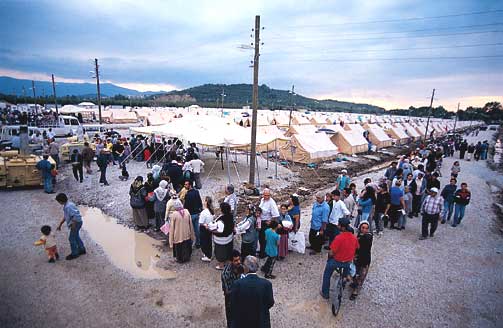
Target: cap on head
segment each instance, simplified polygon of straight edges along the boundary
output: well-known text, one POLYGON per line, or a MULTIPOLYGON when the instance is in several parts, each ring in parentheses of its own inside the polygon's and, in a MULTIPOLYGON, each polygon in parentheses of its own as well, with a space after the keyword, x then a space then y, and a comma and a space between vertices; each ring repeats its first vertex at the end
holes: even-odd
POLYGON ((345 169, 344 168, 341 172, 341 173, 346 174, 349 172, 345 169))
POLYGON ((349 219, 344 217, 344 218, 339 219, 339 225, 344 227, 348 227, 350 223, 349 219))
POLYGON ((439 192, 438 188, 434 187, 430 189, 430 192, 437 193, 439 192))

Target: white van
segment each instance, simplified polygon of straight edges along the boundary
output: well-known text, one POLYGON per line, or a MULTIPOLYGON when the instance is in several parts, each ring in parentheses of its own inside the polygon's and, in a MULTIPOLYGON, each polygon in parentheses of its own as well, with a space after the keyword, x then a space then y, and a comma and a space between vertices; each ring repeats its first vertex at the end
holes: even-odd
POLYGON ((81 136, 83 135, 83 128, 77 118, 72 116, 58 115, 58 123, 43 124, 37 127, 42 131, 44 130, 49 133, 49 128, 51 128, 56 137, 63 137, 72 136, 76 135, 81 136))

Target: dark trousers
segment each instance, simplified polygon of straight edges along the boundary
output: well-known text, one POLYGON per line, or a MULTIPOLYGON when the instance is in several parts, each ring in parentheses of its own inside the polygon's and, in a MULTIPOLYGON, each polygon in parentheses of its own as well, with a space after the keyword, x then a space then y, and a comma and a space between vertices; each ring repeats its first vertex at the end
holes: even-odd
POLYGON ((211 259, 212 257, 212 235, 210 231, 206 228, 200 224, 199 228, 200 238, 200 243, 201 249, 203 253, 206 257, 211 259))
POLYGON ((265 273, 266 277, 270 275, 272 275, 273 268, 276 261, 276 257, 267 256, 267 258, 265 264, 262 266, 261 271, 265 273))
POLYGON ((231 311, 231 296, 229 292, 229 294, 225 294, 224 292, 225 306, 225 311, 226 315, 227 327, 230 328, 231 326, 231 318, 232 320, 231 311))
POLYGON ((323 239, 323 236, 318 234, 319 232, 318 230, 310 229, 309 236, 309 242, 311 246, 311 249, 317 252, 321 252, 321 248, 323 239))
POLYGON ((81 165, 73 165, 72 167, 73 175, 77 181, 83 182, 83 166, 81 165))
POLYGON ((439 214, 432 214, 434 215, 424 213, 422 219, 422 234, 423 238, 428 236, 428 228, 431 223, 431 227, 429 231, 429 236, 433 236, 437 228, 438 224, 439 214))
POLYGON ((391 227, 389 228, 392 228, 397 224, 401 214, 401 205, 391 205, 388 211, 388 215, 391 223, 391 227))
POLYGON ((414 193, 412 203, 412 213, 417 216, 419 214, 420 210, 421 203, 422 197, 422 195, 415 195, 414 193))
POLYGON ((336 236, 340 233, 339 229, 336 225, 329 223, 328 222, 326 229, 325 228, 325 233, 329 241, 329 245, 330 245, 336 236))
POLYGON ((249 255, 255 256, 256 254, 256 242, 247 243, 243 242, 241 244, 241 257, 244 262, 245 257, 249 255))
POLYGON ((99 182, 101 183, 108 184, 107 180, 106 179, 106 167, 100 167, 100 178, 99 182))
POLYGON ((260 258, 264 258, 266 256, 265 251, 266 243, 265 232, 266 230, 269 226, 269 222, 267 221, 262 221, 262 225, 260 230, 259 233, 259 239, 260 247, 259 256, 260 258))
POLYGON ((155 212, 155 221, 156 229, 159 230, 163 224, 164 221, 164 217, 165 213, 159 212, 155 212))
POLYGON ((460 159, 464 159, 465 154, 466 150, 460 150, 460 159))

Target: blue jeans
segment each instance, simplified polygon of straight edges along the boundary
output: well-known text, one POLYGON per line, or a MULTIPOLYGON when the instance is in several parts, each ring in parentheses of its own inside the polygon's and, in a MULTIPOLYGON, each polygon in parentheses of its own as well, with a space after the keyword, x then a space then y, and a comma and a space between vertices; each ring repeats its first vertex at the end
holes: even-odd
POLYGON ((71 248, 71 255, 76 256, 78 256, 81 252, 85 251, 85 248, 83 243, 79 235, 79 232, 82 226, 82 222, 77 222, 79 223, 75 223, 75 227, 74 229, 70 229, 69 240, 71 248))
POLYGON ((454 209, 454 215, 453 224, 454 226, 460 224, 464 216, 465 210, 466 205, 460 204, 455 204, 454 209))
POLYGON ((452 215, 454 207, 454 202, 450 202, 446 200, 444 202, 444 210, 442 216, 442 220, 445 221, 449 221, 452 215))
POLYGON ((52 176, 44 176, 43 181, 44 179, 44 191, 48 193, 53 191, 52 176))
POLYGON ((345 277, 349 274, 350 270, 350 262, 339 262, 331 258, 327 260, 323 276, 322 289, 322 291, 323 297, 327 298, 329 297, 330 281, 333 273, 336 268, 342 268, 344 277, 345 277))
POLYGON ((194 230, 196 238, 196 246, 200 246, 200 239, 199 222, 199 218, 200 214, 198 213, 196 214, 191 214, 191 217, 194 230))

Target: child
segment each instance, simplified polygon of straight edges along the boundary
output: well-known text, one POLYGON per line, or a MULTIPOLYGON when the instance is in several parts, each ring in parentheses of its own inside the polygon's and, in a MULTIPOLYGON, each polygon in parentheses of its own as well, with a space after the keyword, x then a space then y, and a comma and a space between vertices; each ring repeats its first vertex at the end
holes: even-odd
POLYGON ((409 186, 405 186, 404 191, 404 196, 405 210, 404 208, 406 215, 410 218, 412 218, 412 202, 413 196, 410 190, 409 186))
POLYGON ((265 251, 267 258, 265 264, 261 267, 261 271, 265 273, 265 278, 269 279, 273 279, 276 277, 272 273, 275 262, 278 255, 278 247, 280 238, 276 231, 282 225, 278 225, 278 222, 270 220, 269 228, 265 231, 266 245, 265 251))
POLYGON ((452 166, 451 169, 451 176, 455 178, 457 178, 459 173, 461 170, 459 161, 455 161, 452 166))
POLYGON ((46 225, 45 225, 40 228, 43 235, 42 235, 39 240, 38 240, 33 244, 36 246, 44 245, 45 246, 45 250, 47 254, 49 259, 48 263, 54 263, 56 262, 54 261, 59 259, 59 255, 57 251, 56 241, 54 236, 51 232, 51 227, 46 225))
POLYGON ((278 249, 279 260, 284 260, 288 253, 288 234, 290 230, 293 225, 292 219, 288 213, 288 205, 284 204, 280 206, 280 217, 279 219, 283 228, 277 230, 280 236, 279 251, 278 249))

